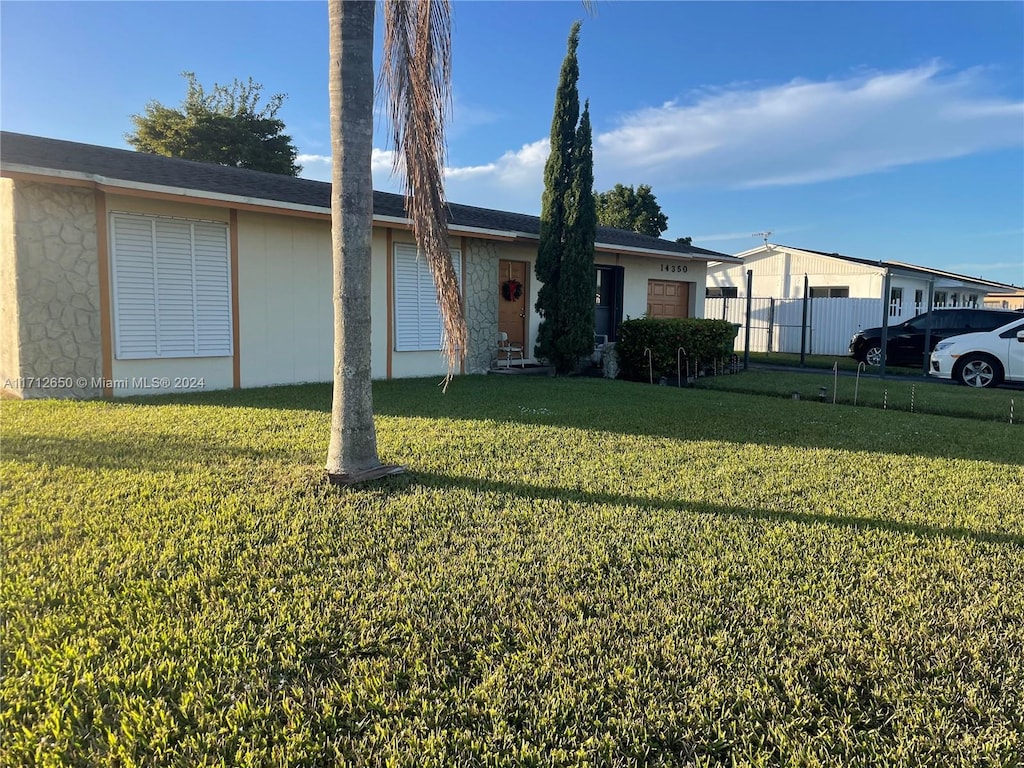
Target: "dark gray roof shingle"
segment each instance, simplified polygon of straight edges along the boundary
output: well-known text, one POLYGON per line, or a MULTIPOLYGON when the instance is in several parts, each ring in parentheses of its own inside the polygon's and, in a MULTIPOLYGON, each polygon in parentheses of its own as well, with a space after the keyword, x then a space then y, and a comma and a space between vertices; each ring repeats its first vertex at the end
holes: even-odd
MULTIPOLYGON (((329 183, 156 155, 4 131, 0 133, 0 162, 5 166, 13 165, 77 173, 124 182, 155 185, 283 203, 316 207, 330 211, 332 187, 329 183)), ((450 203, 449 223, 453 225, 514 232, 530 236, 539 236, 540 220, 536 216, 450 203)), ((735 260, 730 255, 619 229, 598 227, 597 242, 606 245, 664 252, 703 259, 735 260)), ((374 215, 405 218, 404 198, 397 194, 374 191, 374 215)))

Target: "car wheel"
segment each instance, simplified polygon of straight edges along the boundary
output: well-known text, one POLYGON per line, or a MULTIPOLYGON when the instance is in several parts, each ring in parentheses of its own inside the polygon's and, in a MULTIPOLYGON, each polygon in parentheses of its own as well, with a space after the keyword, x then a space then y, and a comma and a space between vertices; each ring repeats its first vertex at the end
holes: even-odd
POLYGON ((872 344, 866 349, 864 356, 864 362, 870 366, 878 366, 881 364, 882 352, 880 345, 872 344))
POLYGON ((954 377, 957 381, 967 386, 979 388, 987 388, 996 386, 1002 382, 1003 372, 1001 364, 991 356, 980 354, 971 354, 958 361, 954 377))

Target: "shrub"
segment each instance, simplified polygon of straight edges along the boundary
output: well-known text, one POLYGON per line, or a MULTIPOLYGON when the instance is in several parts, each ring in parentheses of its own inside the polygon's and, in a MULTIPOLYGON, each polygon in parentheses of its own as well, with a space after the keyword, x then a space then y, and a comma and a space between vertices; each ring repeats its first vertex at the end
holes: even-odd
POLYGON ((681 346, 692 370, 726 360, 732 355, 733 344, 738 328, 735 324, 722 320, 690 318, 662 319, 639 318, 626 320, 620 324, 616 348, 622 378, 644 381, 648 380, 648 363, 645 350, 650 348, 653 373, 656 378, 676 375, 678 350, 681 346))

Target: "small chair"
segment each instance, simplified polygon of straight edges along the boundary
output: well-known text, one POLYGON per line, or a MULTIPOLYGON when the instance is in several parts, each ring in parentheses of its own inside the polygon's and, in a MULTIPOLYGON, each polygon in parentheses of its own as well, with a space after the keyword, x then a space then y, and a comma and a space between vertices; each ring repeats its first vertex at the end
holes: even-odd
POLYGON ((525 363, 522 344, 509 342, 507 332, 498 332, 497 336, 498 358, 499 364, 501 360, 501 353, 505 354, 506 369, 510 367, 512 358, 518 354, 521 369, 525 367, 525 363))

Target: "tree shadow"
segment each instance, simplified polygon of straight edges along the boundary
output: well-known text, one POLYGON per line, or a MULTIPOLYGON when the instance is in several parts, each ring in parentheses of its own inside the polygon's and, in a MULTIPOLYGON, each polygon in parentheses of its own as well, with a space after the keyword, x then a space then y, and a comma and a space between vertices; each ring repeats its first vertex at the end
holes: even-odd
POLYGON ((84 438, 7 432, 3 438, 3 459, 54 467, 74 467, 82 469, 134 470, 154 472, 180 471, 201 466, 217 466, 234 459, 253 461, 296 459, 296 451, 266 446, 246 448, 195 438, 170 437, 166 435, 137 433, 84 438))
MULTIPOLYGON (((1016 426, 958 420, 954 440, 939 423, 926 420, 946 418, 892 410, 879 410, 805 400, 797 401, 714 390, 650 386, 646 384, 579 377, 559 378, 516 376, 465 376, 454 379, 445 395, 441 393, 437 378, 379 381, 374 383, 374 406, 377 417, 469 420, 498 424, 551 426, 636 436, 805 448, 816 448, 937 458, 981 460, 1001 464, 1024 465, 1024 441, 992 440, 995 430, 1020 429, 1016 426), (1007 443, 1020 447, 1015 451, 1006 449, 1007 443)), ((130 398, 120 402, 149 405, 170 404, 303 411, 328 414, 331 406, 331 384, 307 384, 257 389, 130 398)))
POLYGON ((946 526, 890 520, 863 515, 833 515, 809 512, 763 509, 661 498, 533 485, 526 483, 490 480, 472 477, 415 471, 389 482, 405 485, 416 484, 439 490, 459 489, 541 501, 571 499, 582 504, 627 506, 652 511, 675 511, 746 520, 824 525, 843 530, 873 530, 914 535, 923 538, 959 540, 1024 547, 1024 535, 973 529, 961 526, 946 526))

